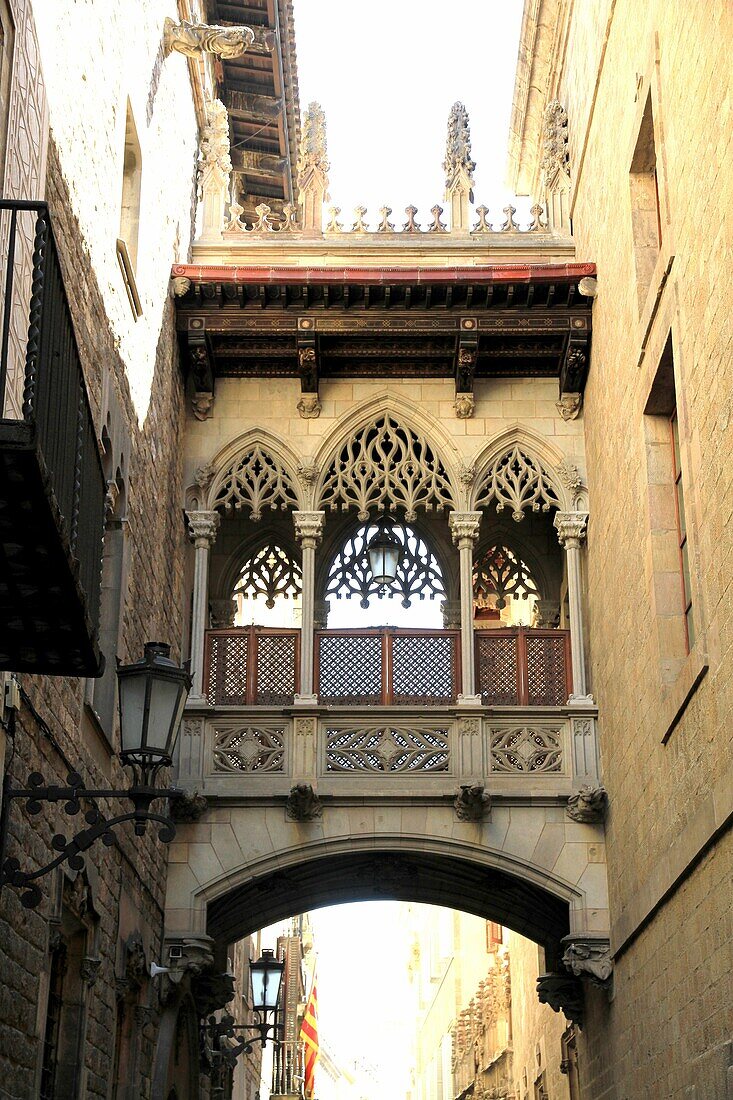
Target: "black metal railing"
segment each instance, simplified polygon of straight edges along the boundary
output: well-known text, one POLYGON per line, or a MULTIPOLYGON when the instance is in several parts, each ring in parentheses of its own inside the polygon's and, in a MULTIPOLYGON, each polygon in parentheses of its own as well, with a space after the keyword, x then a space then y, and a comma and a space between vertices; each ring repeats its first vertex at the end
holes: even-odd
POLYGON ((98 443, 47 204, 43 202, 0 200, 0 219, 6 240, 0 349, 0 411, 3 423, 19 420, 33 428, 35 447, 58 514, 62 537, 67 542, 92 627, 96 629, 99 613, 104 506, 106 487, 98 443), (24 352, 13 340, 13 321, 18 315, 28 317, 24 352), (14 409, 20 409, 20 415, 12 415, 14 409), (17 393, 9 394, 9 384, 17 393))

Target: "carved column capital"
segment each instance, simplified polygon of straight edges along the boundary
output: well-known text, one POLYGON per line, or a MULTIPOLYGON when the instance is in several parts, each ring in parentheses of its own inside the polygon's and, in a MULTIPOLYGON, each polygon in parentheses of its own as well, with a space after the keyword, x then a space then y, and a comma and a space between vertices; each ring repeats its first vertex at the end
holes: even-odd
POLYGON ((556 512, 553 523, 558 533, 558 540, 566 549, 578 548, 586 536, 588 517, 588 512, 556 512))
POLYGON ((212 511, 187 511, 188 529, 189 536, 197 548, 202 547, 209 548, 216 539, 220 521, 219 513, 212 511))
POLYGON ((478 537, 482 515, 480 511, 474 512, 453 512, 449 514, 448 520, 454 544, 461 548, 472 548, 478 537))
POLYGON ((608 935, 590 933, 572 934, 563 938, 562 942, 565 946, 562 962, 576 978, 585 979, 602 988, 608 988, 613 972, 613 962, 608 935))
POLYGON ((325 511, 293 511, 293 518, 296 537, 303 547, 315 549, 321 541, 325 517, 325 511))

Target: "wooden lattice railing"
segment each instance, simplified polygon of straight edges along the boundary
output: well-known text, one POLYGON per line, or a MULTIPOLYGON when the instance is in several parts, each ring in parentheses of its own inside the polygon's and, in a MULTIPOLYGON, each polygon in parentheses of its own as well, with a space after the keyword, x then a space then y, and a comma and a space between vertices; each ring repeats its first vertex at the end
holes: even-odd
POLYGON ((456 630, 405 630, 393 628, 354 630, 323 630, 316 633, 315 656, 315 679, 320 702, 333 705, 445 705, 454 702, 460 687, 460 632, 456 630))
POLYGON ((475 635, 476 690, 485 706, 564 706, 572 690, 570 643, 569 631, 554 629, 534 629, 519 627, 477 631, 475 635))
POLYGON ((271 705, 290 705, 298 689, 300 638, 300 631, 294 630, 251 626, 207 631, 204 677, 206 695, 210 704, 222 706, 271 705))

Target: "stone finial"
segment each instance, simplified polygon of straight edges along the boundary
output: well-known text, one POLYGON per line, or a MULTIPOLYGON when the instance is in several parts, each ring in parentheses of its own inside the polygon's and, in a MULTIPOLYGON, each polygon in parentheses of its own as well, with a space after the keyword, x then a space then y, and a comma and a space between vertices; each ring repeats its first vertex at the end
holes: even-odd
POLYGON ((436 204, 430 211, 433 215, 433 220, 428 227, 428 232, 437 232, 444 233, 448 231, 446 225, 440 220, 443 213, 443 208, 436 204))
POLYGON ((200 190, 203 210, 201 240, 220 241, 225 222, 224 210, 228 195, 232 168, 230 153, 229 122, 227 109, 219 99, 207 102, 206 113, 206 125, 203 131, 198 165, 200 190))
POLYGON ((359 233, 364 233, 368 231, 368 226, 364 219, 364 216, 367 212, 367 207, 360 205, 354 208, 355 220, 352 226, 352 232, 359 233))
POLYGON ((610 942, 607 936, 587 933, 583 934, 572 934, 563 938, 565 949, 562 962, 576 978, 584 979, 601 988, 608 989, 613 971, 613 961, 610 949, 610 942))
POLYGON ((322 804, 312 785, 303 783, 295 785, 291 788, 286 801, 286 815, 289 820, 304 822, 312 821, 322 816, 322 804))
POLYGON ((343 224, 338 219, 338 217, 341 212, 341 208, 337 206, 331 206, 329 209, 329 221, 325 228, 325 232, 330 233, 339 233, 343 231, 343 224))
POLYGON ((471 159, 471 143, 468 114, 464 105, 457 101, 451 109, 448 121, 446 152, 443 164, 446 180, 445 198, 451 203, 451 231, 459 233, 468 234, 470 230, 469 213, 469 204, 473 202, 473 194, 475 162, 471 159))
POLYGON ((529 232, 540 232, 547 229, 547 222, 542 220, 543 208, 541 204, 535 203, 530 209, 533 219, 529 227, 529 232))
POLYGON ((514 215, 517 209, 510 204, 506 207, 502 209, 506 216, 506 220, 501 227, 501 232, 514 232, 519 231, 519 227, 514 220, 514 215))
POLYGON ((300 228, 297 221, 298 206, 292 203, 286 203, 283 207, 283 216, 284 220, 281 229, 285 232, 295 232, 300 228))
POLYGON ((585 785, 569 797, 566 812, 571 819, 577 822, 594 824, 601 823, 605 820, 608 804, 608 794, 603 786, 595 786, 585 785))
POLYGON ((490 809, 491 803, 491 798, 483 785, 477 784, 461 785, 455 796, 454 803, 455 812, 460 821, 477 822, 481 821, 490 809))
POLYGON ((472 232, 477 233, 487 233, 492 231, 492 226, 488 220, 489 210, 485 205, 481 205, 476 208, 476 215, 478 216, 478 220, 474 226, 472 232))
POLYGON ((580 982, 576 977, 565 974, 550 973, 541 975, 537 978, 537 993, 540 1003, 547 1004, 556 1012, 562 1011, 568 1020, 582 1028, 584 1016, 583 990, 580 982))
POLYGON ((380 221, 377 230, 379 232, 395 232, 395 225, 389 221, 389 217, 393 209, 387 206, 380 207, 380 221))
POLYGON ((195 23, 185 20, 178 24, 168 16, 164 23, 163 44, 165 57, 175 51, 189 57, 196 58, 202 53, 211 53, 225 60, 231 60, 241 56, 254 42, 256 36, 254 30, 246 26, 228 27, 195 23))
POLYGON ((410 205, 405 208, 405 213, 407 216, 407 220, 403 227, 403 232, 420 232, 420 224, 415 221, 415 218, 418 212, 417 208, 413 205, 410 205))
POLYGON ((258 219, 252 225, 252 231, 256 233, 263 233, 275 231, 275 226, 270 219, 271 207, 265 203, 261 203, 254 209, 258 219))
POLYGON ((467 109, 463 104, 457 101, 453 105, 449 114, 447 132, 446 153, 443 165, 446 176, 446 190, 450 189, 455 178, 460 173, 464 174, 470 189, 474 184, 473 175, 476 165, 471 156, 471 148, 470 127, 467 109))
POLYGON ((299 201, 303 211, 302 218, 304 233, 309 236, 320 236, 323 230, 323 203, 328 200, 328 174, 330 166, 327 155, 326 125, 325 114, 320 104, 314 101, 310 103, 303 119, 301 141, 297 167, 299 194, 299 201))

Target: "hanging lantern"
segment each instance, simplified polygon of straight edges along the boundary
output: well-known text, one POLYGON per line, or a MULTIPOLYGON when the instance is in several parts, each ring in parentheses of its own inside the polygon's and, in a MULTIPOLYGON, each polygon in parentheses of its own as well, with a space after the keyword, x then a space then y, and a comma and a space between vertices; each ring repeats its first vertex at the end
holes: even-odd
POLYGON ((396 578, 403 547, 399 539, 387 526, 385 521, 381 520, 376 532, 369 541, 367 551, 371 571, 374 580, 377 584, 387 586, 393 583, 396 578))
POLYGON ((191 682, 188 672, 174 663, 169 657, 170 647, 163 643, 146 643, 143 660, 118 668, 121 747, 120 755, 123 762, 144 765, 167 765, 171 762, 183 711, 191 682))

